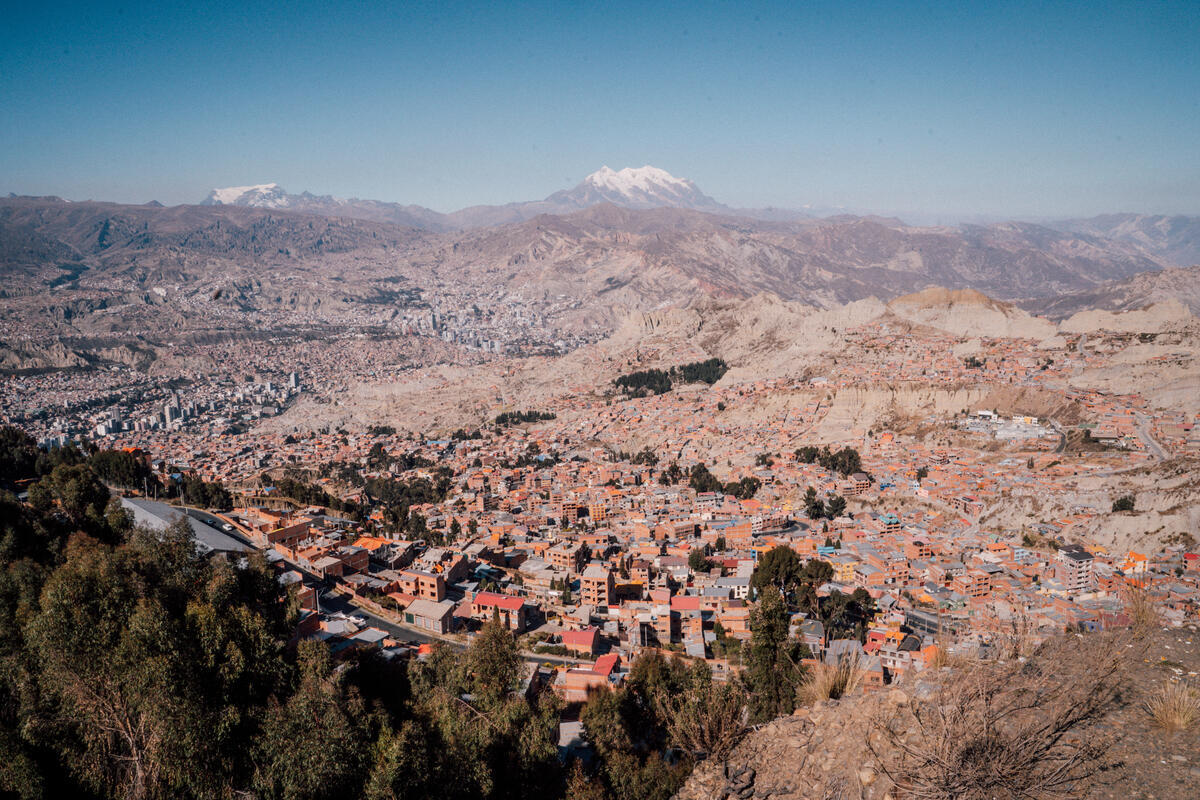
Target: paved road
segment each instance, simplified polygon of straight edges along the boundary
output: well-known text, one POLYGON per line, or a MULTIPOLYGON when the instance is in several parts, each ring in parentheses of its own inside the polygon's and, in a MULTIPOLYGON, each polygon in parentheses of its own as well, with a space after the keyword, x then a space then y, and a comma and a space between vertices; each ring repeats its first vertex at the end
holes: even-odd
MULTIPOLYGON (((455 639, 440 637, 422 630, 385 619, 353 603, 347 595, 331 594, 327 598, 323 594, 319 596, 320 610, 326 613, 336 612, 365 618, 369 625, 385 631, 398 641, 428 643, 439 642, 464 651, 467 645, 455 639)), ((229 524, 235 529, 229 534, 253 547, 253 543, 244 537, 229 517, 192 508, 186 508, 187 513, 197 519, 223 531, 223 524, 229 524)), ((550 663, 570 666, 592 662, 578 658, 523 652, 521 658, 530 663, 550 663)), ((286 562, 294 569, 303 573, 297 565, 286 562)), ((327 591, 318 587, 319 592, 327 591)))
POLYGON ((188 515, 249 546, 255 546, 227 517, 191 507, 181 509, 188 515), (226 530, 224 526, 228 524, 231 530, 226 530))
MULTIPOLYGON (((326 597, 322 595, 319 599, 321 610, 326 613, 340 612, 349 616, 360 616, 366 619, 369 625, 385 631, 398 641, 430 643, 439 642, 459 650, 465 650, 468 645, 457 640, 440 637, 410 626, 399 624, 381 617, 353 603, 349 597, 342 595, 333 595, 326 597)), ((569 666, 592 662, 575 658, 543 654, 524 652, 521 658, 530 663, 550 663, 569 666)))
POLYGON ((1136 431, 1142 441, 1154 456, 1160 460, 1167 460, 1170 456, 1158 442, 1154 440, 1149 431, 1149 420, 1140 413, 1137 417, 1139 424, 1136 431))
POLYGON ((425 643, 442 642, 459 649, 465 649, 465 644, 441 639, 418 629, 399 625, 386 620, 352 603, 344 596, 331 594, 328 598, 323 595, 319 597, 319 606, 321 611, 328 614, 338 612, 351 616, 360 616, 366 619, 369 625, 382 629, 399 641, 415 641, 425 643))
POLYGON ((1055 420, 1048 420, 1051 427, 1058 433, 1060 440, 1058 445, 1055 450, 1055 454, 1060 454, 1064 452, 1068 441, 1066 434, 1060 425, 1055 420))

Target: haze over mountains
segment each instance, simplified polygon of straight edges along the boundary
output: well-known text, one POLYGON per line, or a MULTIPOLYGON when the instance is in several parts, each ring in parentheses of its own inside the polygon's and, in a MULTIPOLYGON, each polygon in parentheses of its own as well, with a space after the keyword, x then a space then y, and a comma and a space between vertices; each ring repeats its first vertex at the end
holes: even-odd
POLYGON ((1050 224, 1005 222, 988 225, 916 227, 895 219, 844 215, 820 218, 794 212, 737 210, 722 205, 689 181, 650 166, 593 172, 577 186, 538 201, 475 207, 444 214, 417 206, 289 192, 273 183, 216 189, 198 206, 127 205, 16 197, 0 200, 0 253, 9 317, 67 337, 108 336, 120 330, 240 330, 251 324, 399 325, 425 309, 440 317, 471 311, 468 340, 477 346, 568 349, 611 333, 629 313, 688 307, 705 298, 735 301, 765 295, 824 309, 871 298, 884 302, 925 289, 975 290, 1059 321, 1085 309, 1125 310, 1172 299, 1200 311, 1195 270, 1182 269, 1200 261, 1200 218, 1124 214, 1050 224))
MULTIPOLYGON (((662 169, 648 165, 638 168, 610 169, 607 165, 587 176, 573 189, 557 191, 543 200, 474 206, 445 214, 417 205, 355 198, 345 199, 305 192, 292 195, 276 183, 213 189, 200 205, 229 205, 286 210, 394 223, 438 231, 462 230, 524 221, 541 214, 563 215, 606 202, 627 209, 678 208, 763 221, 795 222, 818 217, 850 216, 841 209, 806 207, 802 209, 759 208, 732 208, 713 199, 687 178, 679 178, 662 169)), ((1030 223, 1053 230, 1125 243, 1151 254, 1169 264, 1183 266, 1200 263, 1200 222, 1197 217, 1118 213, 1083 219, 1050 220, 1030 223)), ((893 217, 884 222, 899 223, 893 217)))
POLYGON ((516 202, 498 206, 475 206, 445 214, 419 206, 353 198, 347 199, 314 195, 308 192, 289 194, 276 183, 213 189, 200 205, 232 205, 246 207, 280 209, 389 222, 440 231, 481 227, 522 221, 541 214, 565 214, 606 202, 629 208, 642 209, 672 207, 726 214, 732 210, 707 196, 689 180, 675 177, 666 171, 652 166, 614 170, 606 166, 588 176, 572 189, 559 191, 540 201, 516 202))

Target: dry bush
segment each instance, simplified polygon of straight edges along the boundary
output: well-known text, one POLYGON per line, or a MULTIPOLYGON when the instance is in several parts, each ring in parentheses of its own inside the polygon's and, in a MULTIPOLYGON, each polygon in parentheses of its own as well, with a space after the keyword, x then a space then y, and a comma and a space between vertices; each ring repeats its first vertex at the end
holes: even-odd
POLYGON ((1089 729, 1115 705, 1122 691, 1121 646, 1110 637, 1068 638, 1048 642, 1023 664, 982 664, 949 680, 929 699, 912 703, 915 732, 893 718, 878 725, 889 748, 868 744, 903 797, 921 800, 988 800, 999 797, 1042 799, 1076 797, 1107 766, 1111 740, 1089 729))
POLYGON ((820 663, 808 672, 800 687, 801 699, 810 704, 824 700, 837 699, 858 689, 863 684, 864 672, 857 655, 854 656, 840 659, 836 665, 820 663))
POLYGON ((1132 585, 1127 585, 1123 592, 1123 596, 1126 613, 1130 617, 1132 630, 1139 636, 1144 636, 1162 624, 1160 616, 1152 597, 1144 587, 1132 585))
POLYGON ((723 683, 711 682, 707 684, 692 687, 676 695, 658 699, 658 709, 668 721, 668 735, 676 746, 693 754, 717 760, 725 759, 747 731, 749 714, 746 692, 735 682, 723 683))
POLYGON ((996 648, 998 656, 1002 659, 1017 659, 1025 657, 1033 652, 1038 642, 1038 630, 1032 618, 1023 610, 1016 610, 1005 620, 996 618, 992 635, 992 641, 996 648))
POLYGON ((933 658, 930 663, 930 667, 934 670, 941 670, 945 669, 956 670, 968 669, 978 663, 978 657, 966 655, 961 652, 951 652, 946 644, 939 642, 933 658))
POLYGON ((1200 691, 1183 681, 1173 680, 1164 683, 1151 695, 1143 706, 1157 725, 1168 730, 1183 730, 1194 724, 1200 717, 1200 691))

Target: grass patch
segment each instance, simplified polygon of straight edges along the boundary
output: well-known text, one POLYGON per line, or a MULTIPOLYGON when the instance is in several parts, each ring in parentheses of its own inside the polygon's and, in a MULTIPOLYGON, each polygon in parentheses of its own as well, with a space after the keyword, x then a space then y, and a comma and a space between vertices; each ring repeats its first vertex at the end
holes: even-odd
POLYGON ((810 704, 825 700, 836 700, 857 690, 863 684, 864 672, 856 655, 855 657, 842 659, 835 665, 822 663, 817 665, 808 673, 800 687, 802 698, 810 704))
POLYGON ((1145 709, 1156 725, 1167 730, 1183 730, 1192 726, 1200 717, 1200 692, 1183 681, 1169 681, 1162 684, 1149 698, 1145 704, 1145 709))

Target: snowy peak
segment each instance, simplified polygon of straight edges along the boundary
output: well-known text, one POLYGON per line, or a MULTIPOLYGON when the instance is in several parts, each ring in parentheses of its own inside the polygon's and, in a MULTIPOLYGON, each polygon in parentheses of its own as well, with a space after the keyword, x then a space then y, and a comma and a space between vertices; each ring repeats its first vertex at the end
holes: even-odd
POLYGON ((291 195, 277 183, 214 188, 200 204, 207 206, 238 206, 397 223, 430 230, 460 229, 516 222, 542 214, 567 214, 605 203, 636 210, 670 207, 727 215, 733 211, 703 193, 692 181, 674 176, 661 168, 646 166, 616 170, 605 166, 587 176, 574 188, 554 193, 544 200, 490 207, 475 207, 444 215, 422 207, 380 201, 352 198, 346 199, 306 192, 291 195))
POLYGON ((442 230, 452 227, 444 215, 419 206, 408 206, 388 202, 353 198, 347 199, 324 195, 315 195, 307 191, 297 194, 290 194, 275 182, 257 185, 213 189, 200 204, 206 206, 224 205, 288 211, 297 213, 361 219, 390 223, 431 230, 442 230))
POLYGON ((630 197, 662 190, 675 191, 695 191, 695 186, 689 180, 677 178, 664 170, 649 165, 639 168, 626 168, 616 171, 606 166, 586 177, 583 182, 602 190, 614 191, 630 197))
POLYGON ((648 165, 638 168, 625 168, 615 171, 606 165, 589 175, 575 188, 558 192, 546 199, 550 202, 580 208, 606 202, 630 208, 676 207, 708 211, 726 211, 725 207, 703 193, 689 180, 676 177, 662 169, 648 165))
POLYGON ((221 188, 213 189, 200 205, 232 205, 265 208, 284 208, 290 204, 288 196, 284 189, 274 182, 260 185, 221 188))

